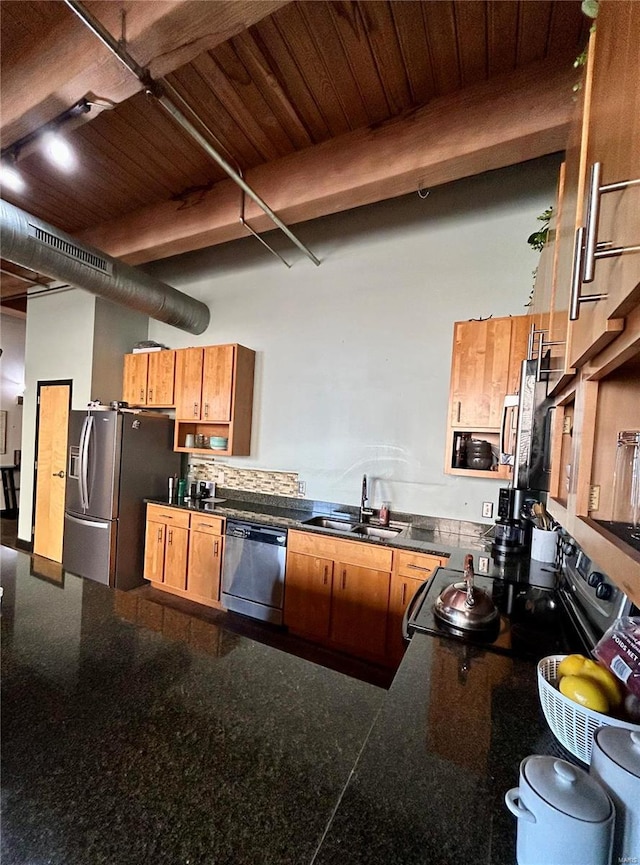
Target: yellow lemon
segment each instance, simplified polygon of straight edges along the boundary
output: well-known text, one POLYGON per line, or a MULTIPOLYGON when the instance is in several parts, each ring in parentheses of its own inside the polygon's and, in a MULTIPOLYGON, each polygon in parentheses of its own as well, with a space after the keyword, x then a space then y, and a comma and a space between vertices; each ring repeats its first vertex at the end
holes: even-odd
POLYGON ((585 662, 589 659, 584 656, 579 654, 570 654, 561 661, 558 667, 557 672, 558 678, 567 675, 579 675, 585 662))
POLYGON ((559 689, 563 695, 586 708, 603 713, 609 712, 609 703, 606 694, 597 681, 587 676, 566 675, 561 678, 559 685, 559 689))
POLYGON ((590 659, 586 659, 580 673, 581 676, 586 676, 595 680, 601 687, 604 692, 611 707, 616 708, 622 704, 622 690, 618 681, 614 675, 607 669, 597 662, 590 659))

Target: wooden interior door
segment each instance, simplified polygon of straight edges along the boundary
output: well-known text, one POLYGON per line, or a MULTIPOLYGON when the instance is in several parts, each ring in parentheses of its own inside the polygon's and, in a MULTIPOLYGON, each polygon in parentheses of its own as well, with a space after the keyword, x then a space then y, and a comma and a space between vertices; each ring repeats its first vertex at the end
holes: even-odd
POLYGON ((71 389, 70 383, 41 385, 39 393, 37 428, 34 539, 33 549, 34 553, 57 562, 62 562, 67 459, 67 444, 71 389))

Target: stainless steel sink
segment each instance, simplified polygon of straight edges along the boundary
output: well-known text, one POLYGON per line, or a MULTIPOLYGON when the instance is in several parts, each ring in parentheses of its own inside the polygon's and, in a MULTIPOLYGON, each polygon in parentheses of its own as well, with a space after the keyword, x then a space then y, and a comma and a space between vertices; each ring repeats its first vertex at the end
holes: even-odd
POLYGON ((356 528, 356 524, 351 522, 330 518, 318 516, 305 521, 304 522, 305 525, 316 526, 337 531, 351 532, 356 528))
POLYGON ((367 537, 381 539, 390 539, 395 537, 403 530, 399 528, 382 527, 367 525, 356 525, 352 533, 367 537))

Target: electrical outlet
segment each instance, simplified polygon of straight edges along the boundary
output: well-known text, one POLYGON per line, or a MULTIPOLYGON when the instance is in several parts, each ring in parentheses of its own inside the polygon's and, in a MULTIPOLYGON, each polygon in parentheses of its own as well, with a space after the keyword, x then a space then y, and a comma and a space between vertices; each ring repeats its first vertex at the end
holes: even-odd
POLYGON ((302 481, 298 481, 298 494, 302 496, 306 495, 306 482, 302 481))
POLYGON ((482 505, 482 517, 487 518, 491 518, 493 515, 493 502, 484 501, 482 505))
POLYGON ((489 567, 489 558, 485 556, 479 556, 478 563, 478 571, 481 573, 488 573, 489 567))

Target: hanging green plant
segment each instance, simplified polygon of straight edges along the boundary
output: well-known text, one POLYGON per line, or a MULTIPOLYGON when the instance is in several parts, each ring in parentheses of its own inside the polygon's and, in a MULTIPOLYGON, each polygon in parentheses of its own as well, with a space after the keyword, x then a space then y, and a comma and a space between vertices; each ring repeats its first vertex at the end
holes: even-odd
MULTIPOLYGON (((590 28, 590 33, 596 32, 596 24, 595 20, 597 17, 599 9, 599 0, 583 0, 581 6, 581 10, 586 17, 591 18, 593 22, 590 28)), ((573 64, 575 69, 580 69, 587 63, 588 47, 587 45, 584 50, 577 56, 573 64)), ((582 82, 578 81, 572 89, 575 94, 582 88, 582 82)))
POLYGON ((532 248, 533 250, 541 252, 547 240, 549 231, 549 226, 553 211, 553 207, 550 207, 536 218, 543 223, 543 227, 529 236, 527 242, 532 248))

